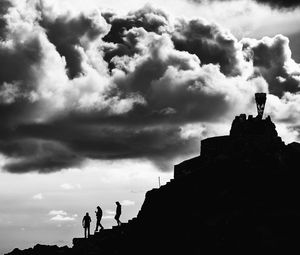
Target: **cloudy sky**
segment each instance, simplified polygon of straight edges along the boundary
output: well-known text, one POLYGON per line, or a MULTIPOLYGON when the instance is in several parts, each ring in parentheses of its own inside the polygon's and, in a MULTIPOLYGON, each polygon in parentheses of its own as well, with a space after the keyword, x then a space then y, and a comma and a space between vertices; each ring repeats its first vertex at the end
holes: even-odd
POLYGON ((158 185, 158 175, 164 183, 172 177, 173 165, 185 159, 199 154, 201 139, 212 136, 228 134, 231 121, 239 113, 256 114, 253 96, 255 92, 268 92, 266 111, 276 124, 278 132, 285 142, 299 141, 300 91, 300 1, 242 0, 237 1, 223 0, 126 0, 0 0, 0 241, 1 252, 8 251, 15 247, 26 248, 38 243, 65 245, 70 245, 73 237, 82 235, 81 220, 87 210, 94 218, 94 210, 99 204, 104 212, 103 224, 106 228, 114 225, 113 216, 116 200, 121 201, 124 208, 121 220, 126 221, 136 215, 143 201, 145 192, 158 185))

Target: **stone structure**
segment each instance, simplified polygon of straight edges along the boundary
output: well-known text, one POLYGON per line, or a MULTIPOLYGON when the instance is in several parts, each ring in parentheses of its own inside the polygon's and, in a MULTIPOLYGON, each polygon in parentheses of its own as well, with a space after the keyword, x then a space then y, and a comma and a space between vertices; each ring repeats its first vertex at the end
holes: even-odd
POLYGON ((175 166, 174 171, 174 178, 176 179, 191 173, 194 170, 199 171, 199 168, 218 162, 225 161, 230 159, 236 161, 241 160, 245 162, 249 161, 254 162, 261 162, 261 159, 266 159, 272 157, 276 162, 281 160, 275 155, 279 155, 285 150, 285 145, 279 137, 274 124, 269 116, 264 119, 262 118, 266 99, 266 95, 263 93, 257 93, 255 98, 257 102, 258 115, 254 117, 250 114, 247 119, 246 114, 241 114, 234 119, 231 126, 230 135, 210 138, 205 139, 201 141, 201 155, 192 159, 183 162, 175 166))

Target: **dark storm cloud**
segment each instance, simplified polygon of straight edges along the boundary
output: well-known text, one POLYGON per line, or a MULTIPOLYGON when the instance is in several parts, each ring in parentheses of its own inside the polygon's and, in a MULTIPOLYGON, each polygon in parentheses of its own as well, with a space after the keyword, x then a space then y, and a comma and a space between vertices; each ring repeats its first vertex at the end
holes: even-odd
POLYGON ((168 28, 169 22, 167 14, 160 9, 156 9, 149 5, 146 5, 145 7, 133 12, 129 12, 128 15, 122 17, 116 14, 108 12, 102 14, 108 24, 112 26, 108 34, 104 37, 104 41, 116 43, 123 43, 123 39, 124 33, 134 27, 143 27, 146 31, 160 33, 165 32, 168 28))
POLYGON ((34 171, 45 173, 51 172, 59 170, 63 168, 67 168, 73 166, 78 166, 82 160, 78 156, 78 154, 74 153, 68 148, 67 148, 60 143, 49 141, 31 139, 25 138, 27 139, 21 139, 4 142, 0 142, 0 150, 8 156, 15 158, 9 162, 5 166, 6 170, 12 173, 24 173, 34 171))
POLYGON ((0 39, 3 39, 5 37, 6 27, 6 21, 4 17, 3 19, 3 15, 5 15, 10 7, 12 7, 12 5, 10 1, 8 0, 2 0, 0 3, 0 39))
POLYGON ((116 56, 120 57, 125 55, 132 56, 138 52, 136 36, 132 28, 142 28, 149 32, 160 34, 164 32, 169 32, 176 49, 182 51, 187 51, 192 54, 196 54, 199 58, 202 64, 206 64, 210 63, 219 64, 222 72, 227 75, 239 75, 242 71, 241 61, 242 56, 238 55, 239 49, 238 41, 230 32, 223 29, 218 25, 198 19, 187 21, 183 20, 179 20, 176 24, 174 29, 170 27, 168 17, 165 13, 148 6, 136 12, 132 12, 129 16, 121 18, 114 14, 110 13, 103 14, 106 19, 112 26, 110 31, 104 38, 104 40, 113 44, 108 44, 103 47, 105 54, 104 59, 110 64, 111 70, 115 65, 111 58, 116 56))
POLYGON ((9 8, 3 9, 6 35, 0 44, 0 80, 0 152, 7 157, 4 167, 8 172, 20 173, 34 171, 45 173, 79 165, 86 159, 124 159, 137 158, 149 160, 163 170, 170 169, 175 159, 199 152, 199 139, 216 133, 210 124, 220 122, 253 106, 253 94, 257 91, 270 91, 278 104, 284 102, 286 111, 298 106, 297 94, 286 95, 298 91, 299 66, 291 57, 287 38, 282 36, 260 40, 246 39, 239 41, 228 31, 215 24, 200 19, 171 21, 164 12, 149 6, 123 16, 112 13, 76 13, 68 12, 56 13, 54 8, 40 4, 20 10, 16 1, 15 12, 11 13, 9 8), (195 132, 193 125, 202 122, 200 131, 195 132), (8 23, 6 18, 14 15, 8 23))
MULTIPOLYGON (((293 9, 300 6, 300 1, 298 0, 252 0, 259 4, 268 5, 272 7, 272 8, 281 9, 285 9, 285 10, 289 9, 293 9)), ((233 0, 194 0, 188 0, 188 1, 196 3, 208 3, 211 1, 215 2, 220 1, 220 2, 233 1, 233 0)))
POLYGON ((246 39, 242 40, 243 46, 244 51, 253 59, 253 65, 257 70, 266 80, 269 84, 269 92, 282 98, 285 92, 289 92, 294 93, 300 91, 300 70, 299 66, 291 57, 291 52, 289 46, 289 40, 285 37, 281 35, 278 35, 273 38, 266 37, 260 40, 246 39))
POLYGON ((31 38, 30 36, 23 41, 16 41, 11 45, 0 45, 0 84, 4 82, 10 83, 15 82, 22 82, 25 88, 33 79, 31 70, 34 65, 39 65, 42 58, 41 49, 42 46, 39 38, 33 35, 31 38))
POLYGON ((120 16, 114 13, 108 12, 102 14, 105 19, 107 23, 111 25, 111 28, 109 32, 103 39, 105 41, 110 43, 114 43, 114 45, 110 44, 105 46, 104 49, 105 54, 104 59, 110 63, 112 69, 115 66, 109 61, 115 56, 122 56, 126 55, 131 56, 135 53, 135 41, 130 38, 127 34, 129 30, 135 27, 137 28, 141 27, 150 32, 154 32, 160 34, 167 31, 170 25, 168 17, 166 13, 159 9, 154 8, 150 5, 146 5, 145 7, 138 10, 129 13, 125 16, 120 16))
MULTIPOLYGON (((147 53, 148 57, 138 63, 135 68, 134 72, 130 72, 124 77, 114 80, 125 92, 132 92, 140 94, 146 99, 147 103, 143 108, 144 110, 143 114, 133 115, 133 119, 144 119, 143 115, 150 117, 154 122, 159 119, 162 121, 170 117, 169 123, 171 121, 182 123, 187 121, 191 121, 215 119, 221 116, 227 109, 226 92, 223 93, 208 80, 206 76, 215 75, 216 79, 224 79, 221 74, 218 78, 219 69, 211 66, 201 69, 197 58, 183 52, 179 52, 174 49, 172 42, 169 37, 165 36, 154 38, 157 36, 146 34, 142 28, 138 28, 130 31, 150 44, 145 45, 147 49, 147 53), (207 106, 211 104, 215 105, 212 109, 207 106), (205 89, 210 90, 210 93, 205 92, 205 89)), ((126 66, 119 61, 118 65, 126 66)))
POLYGON ((269 5, 274 8, 285 9, 292 9, 300 6, 300 1, 298 0, 255 0, 256 2, 260 4, 264 4, 269 5))
POLYGON ((77 17, 71 17, 67 14, 56 17, 53 17, 46 12, 43 13, 40 21, 40 25, 45 29, 50 42, 54 44, 58 52, 61 56, 65 57, 67 65, 68 72, 68 76, 72 79, 77 76, 81 74, 83 70, 81 66, 82 62, 82 56, 78 47, 84 47, 82 40, 86 37, 85 40, 90 43, 98 39, 98 38, 106 33, 106 28, 96 23, 93 16, 88 16, 81 14, 77 17))
POLYGON ((198 142, 193 139, 181 139, 181 129, 175 126, 169 125, 163 127, 160 125, 149 127, 141 127, 118 125, 82 125, 78 124, 75 128, 72 125, 72 120, 69 124, 68 119, 64 119, 54 123, 44 124, 34 124, 19 126, 10 136, 6 141, 0 144, 1 151, 8 155, 20 159, 6 166, 6 169, 12 172, 24 172, 36 170, 45 171, 54 171, 61 168, 78 164, 80 159, 77 155, 81 155, 84 158, 109 159, 148 158, 164 170, 168 170, 173 166, 167 165, 169 161, 179 156, 191 154, 198 146, 198 142), (20 139, 20 137, 28 137, 25 139, 20 139), (181 148, 185 148, 184 153, 181 148))
POLYGON ((238 50, 238 42, 230 32, 222 30, 219 26, 205 22, 205 21, 197 19, 186 22, 185 20, 181 20, 177 25, 173 34, 171 35, 176 49, 183 51, 187 51, 198 56, 201 62, 204 64, 210 63, 219 64, 222 72, 227 75, 239 75, 242 71, 239 65, 240 61, 237 54, 238 50))

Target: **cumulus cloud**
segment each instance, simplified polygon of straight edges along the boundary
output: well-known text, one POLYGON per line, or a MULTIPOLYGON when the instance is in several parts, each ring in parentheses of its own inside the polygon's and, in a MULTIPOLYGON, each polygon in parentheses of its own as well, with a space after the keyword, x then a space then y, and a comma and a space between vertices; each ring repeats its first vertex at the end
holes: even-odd
POLYGON ((300 89, 300 65, 293 60, 291 56, 291 51, 289 47, 289 42, 288 38, 282 35, 278 35, 272 38, 266 36, 260 40, 246 38, 242 40, 243 47, 245 51, 249 58, 253 59, 253 64, 255 68, 256 72, 263 76, 269 85, 269 92, 280 97, 286 92, 297 93, 300 89))
POLYGON ((241 50, 241 45, 235 37, 227 30, 215 24, 210 23, 204 20, 196 19, 188 21, 182 20, 176 25, 174 33, 172 35, 172 39, 175 45, 176 49, 183 51, 187 51, 198 56, 201 62, 205 64, 212 63, 220 65, 220 70, 225 74, 234 76, 242 74, 242 73, 247 66, 241 50))
POLYGON ((57 15, 51 6, 43 4, 39 7, 41 11, 41 15, 40 23, 41 27, 45 29, 47 37, 52 44, 55 45, 57 51, 66 61, 67 74, 71 79, 82 74, 85 71, 82 65, 84 56, 81 49, 88 50, 95 41, 99 39, 108 32, 109 26, 104 20, 102 16, 97 12, 86 14, 81 13, 72 17, 69 12, 57 15))
POLYGON ((134 37, 127 34, 130 29, 135 28, 142 28, 149 32, 154 32, 160 34, 169 30, 171 25, 167 14, 161 10, 154 8, 150 5, 146 5, 145 7, 136 11, 129 12, 127 15, 123 16, 110 12, 106 12, 102 14, 105 19, 107 23, 111 25, 111 29, 103 39, 107 43, 103 45, 104 59, 109 62, 110 68, 114 67, 114 63, 109 61, 114 57, 119 56, 133 56, 139 50, 135 47, 137 42, 134 37))
MULTIPOLYGON (((292 59, 288 39, 281 35, 270 38, 255 39, 247 38, 240 40, 220 25, 201 19, 172 19, 164 12, 148 5, 141 9, 122 16, 112 12, 101 13, 97 10, 89 12, 58 10, 46 1, 21 1, 1 3, 0 39, 0 65, 5 68, 0 68, 0 151, 6 158, 3 168, 10 172, 19 173, 34 171, 47 173, 82 164, 85 159, 113 159, 136 158, 149 160, 163 170, 170 170, 174 161, 199 152, 199 140, 212 134, 224 134, 225 128, 218 129, 218 124, 230 122, 235 114, 255 111, 253 96, 254 92, 270 92, 266 111, 274 118, 293 125, 297 125, 299 98, 299 64, 292 59), (194 135, 195 125, 202 127, 198 135, 194 135)), ((72 190, 76 185, 66 183, 60 187, 72 190)), ((65 214, 55 214, 61 218, 65 214)))

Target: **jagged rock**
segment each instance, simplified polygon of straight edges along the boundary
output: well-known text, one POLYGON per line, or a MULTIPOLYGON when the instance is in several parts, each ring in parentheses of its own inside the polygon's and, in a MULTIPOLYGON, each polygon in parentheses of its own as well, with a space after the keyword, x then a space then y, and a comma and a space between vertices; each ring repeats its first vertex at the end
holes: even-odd
POLYGON ((35 248, 24 249, 26 250, 20 250, 17 248, 15 249, 11 252, 5 255, 69 255, 73 254, 72 251, 72 249, 66 246, 60 247, 59 247, 55 245, 51 246, 52 245, 42 245, 38 244, 33 247, 35 248))

